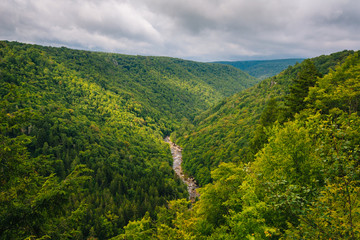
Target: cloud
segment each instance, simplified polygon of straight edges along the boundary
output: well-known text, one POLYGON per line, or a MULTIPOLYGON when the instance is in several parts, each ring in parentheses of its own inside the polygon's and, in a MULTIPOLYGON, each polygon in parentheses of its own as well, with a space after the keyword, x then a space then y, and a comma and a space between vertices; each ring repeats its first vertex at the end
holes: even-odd
POLYGON ((159 0, 65 0, 61 1, 43 0, 1 0, 0 5, 0 38, 3 39, 51 45, 62 45, 76 48, 134 54, 171 56, 204 61, 237 59, 294 57, 310 57, 348 49, 360 49, 360 16, 357 12, 360 7, 360 2, 356 0, 300 0, 296 1, 280 0, 256 0, 252 1, 242 0, 159 0))

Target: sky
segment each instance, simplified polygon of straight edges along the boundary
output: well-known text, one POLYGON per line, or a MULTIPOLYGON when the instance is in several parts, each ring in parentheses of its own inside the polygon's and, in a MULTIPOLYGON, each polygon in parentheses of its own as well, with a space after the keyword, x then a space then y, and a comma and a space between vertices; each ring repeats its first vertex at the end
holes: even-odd
POLYGON ((283 58, 312 57, 344 50, 360 50, 360 0, 354 0, 0 0, 0 40, 16 41, 51 46, 63 46, 71 48, 136 55, 167 56, 200 61, 282 59, 283 58))

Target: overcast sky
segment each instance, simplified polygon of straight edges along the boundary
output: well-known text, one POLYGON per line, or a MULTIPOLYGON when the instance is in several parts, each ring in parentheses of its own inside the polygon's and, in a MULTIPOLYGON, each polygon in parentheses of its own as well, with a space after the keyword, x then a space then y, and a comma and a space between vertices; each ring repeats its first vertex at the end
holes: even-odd
POLYGON ((0 0, 0 39, 55 46, 64 46, 72 48, 140 55, 170 56, 201 61, 263 59, 302 57, 313 57, 347 49, 360 50, 360 0, 354 0, 0 0))

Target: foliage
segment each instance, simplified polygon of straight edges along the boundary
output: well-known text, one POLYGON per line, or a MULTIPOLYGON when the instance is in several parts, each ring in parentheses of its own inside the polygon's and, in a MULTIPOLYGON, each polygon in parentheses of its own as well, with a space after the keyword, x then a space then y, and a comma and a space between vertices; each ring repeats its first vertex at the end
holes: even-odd
POLYGON ((293 83, 290 87, 290 93, 286 97, 286 104, 290 110, 292 115, 299 112, 306 107, 304 101, 308 94, 309 88, 314 86, 316 82, 317 77, 320 77, 320 73, 317 70, 313 62, 309 59, 304 60, 300 70, 297 75, 297 76, 293 81, 293 83))
POLYGON ((124 227, 125 233, 111 239, 114 239, 112 240, 120 239, 137 240, 141 240, 152 239, 153 233, 154 232, 152 227, 150 226, 152 225, 150 217, 148 211, 143 218, 141 220, 137 221, 130 221, 127 226, 124 227))
POLYGON ((335 71, 332 71, 320 81, 319 81, 317 85, 310 89, 309 97, 305 100, 314 104, 316 109, 320 110, 324 113, 328 113, 330 109, 337 108, 346 111, 350 114, 356 112, 360 110, 359 105, 360 89, 359 76, 360 68, 356 64, 359 58, 358 52, 351 57, 342 65, 337 67, 335 71))
MULTIPOLYGON (((1 132, 0 136, 1 148, 1 195, 1 239, 34 238, 81 239, 91 237, 103 239, 118 235, 129 221, 143 217, 147 211, 153 216, 155 208, 164 204, 169 200, 187 196, 186 188, 171 169, 171 156, 168 146, 162 140, 172 123, 178 121, 175 117, 164 126, 165 117, 157 122, 155 113, 147 110, 140 100, 106 89, 97 83, 97 77, 90 65, 84 66, 84 71, 89 70, 90 75, 82 76, 82 72, 68 66, 70 63, 50 55, 51 51, 68 51, 64 49, 52 49, 17 43, 1 42, 0 55, 1 132), (83 182, 83 174, 92 176, 83 182)), ((91 53, 80 58, 76 61, 92 61, 91 53)))
MULTIPOLYGON (((328 73, 329 69, 325 70, 323 66, 326 66, 335 68, 336 64, 344 61, 344 58, 353 52, 344 50, 344 52, 323 56, 309 60, 303 62, 287 69, 281 73, 271 78, 265 80, 255 86, 241 92, 223 100, 223 101, 201 114, 195 119, 193 128, 185 127, 177 129, 177 143, 181 145, 184 149, 183 154, 184 163, 183 164, 185 170, 189 175, 194 176, 201 186, 211 182, 210 172, 221 162, 250 162, 254 160, 254 156, 263 146, 268 140, 269 134, 269 130, 276 121, 283 123, 293 118, 294 112, 290 111, 285 104, 285 98, 290 92, 290 87, 300 76, 305 75, 309 62, 311 71, 318 69, 321 75, 328 73), (312 63, 317 67, 314 69, 312 63)), ((303 100, 299 100, 300 107, 303 100)), ((301 96, 305 100, 306 96, 301 96)))
POLYGON ((7 239, 268 239, 360 239, 360 172, 359 165, 360 138, 359 93, 360 59, 358 53, 346 51, 304 61, 257 85, 223 100, 197 117, 193 117, 230 92, 233 77, 243 75, 233 68, 165 58, 127 56, 42 47, 16 43, 0 42, 0 238, 7 239), (172 170, 169 147, 163 142, 163 136, 176 128, 171 137, 183 146, 184 167, 187 173, 194 176, 202 186, 200 199, 192 204, 188 201, 185 186, 172 170), (224 78, 228 82, 221 91, 224 78), (173 96, 175 100, 162 103, 173 96), (222 75, 218 83, 214 80, 222 75))
MULTIPOLYGON (((190 235, 197 239, 356 239, 360 237, 359 201, 360 174, 359 170, 360 120, 358 109, 349 104, 357 101, 357 84, 360 74, 358 70, 360 63, 359 55, 353 54, 341 65, 322 78, 318 78, 315 87, 310 88, 309 96, 304 98, 307 105, 291 120, 280 122, 278 118, 260 118, 260 125, 265 128, 266 140, 255 154, 253 161, 246 164, 239 162, 221 163, 211 171, 212 182, 200 188, 201 197, 190 209, 186 208, 173 215, 169 209, 156 213, 162 216, 168 214, 177 220, 177 226, 188 225, 176 239, 190 239, 190 235), (342 92, 340 96, 343 101, 336 101, 336 106, 331 101, 338 98, 336 89, 345 89, 349 81, 354 83, 354 89, 342 92), (271 125, 269 119, 277 119, 271 125)), ((268 107, 264 108, 266 112, 274 109, 279 110, 276 101, 271 100, 268 107)), ((167 221, 165 224, 168 234, 178 229, 167 221)), ((154 218, 154 239, 160 233, 156 231, 159 221, 154 218)), ((216 111, 225 112, 225 102, 216 111)), ((179 140, 186 142, 190 137, 179 140)))
POLYGON ((255 84, 259 80, 233 67, 207 63, 203 63, 167 57, 135 56, 95 52, 81 51, 64 48, 53 48, 34 46, 44 51, 55 60, 71 70, 75 70, 77 75, 91 83, 95 83, 103 88, 119 95, 125 99, 130 99, 137 103, 137 115, 145 119, 147 117, 151 118, 151 123, 162 124, 169 128, 165 134, 169 134, 184 117, 191 120, 197 115, 220 100, 255 84))

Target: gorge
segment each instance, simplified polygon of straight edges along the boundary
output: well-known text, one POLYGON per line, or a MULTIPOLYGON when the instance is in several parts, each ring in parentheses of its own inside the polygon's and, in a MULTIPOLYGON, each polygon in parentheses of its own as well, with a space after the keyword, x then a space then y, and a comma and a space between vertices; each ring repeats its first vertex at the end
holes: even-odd
POLYGON ((171 152, 173 159, 173 169, 180 179, 187 185, 187 189, 189 194, 189 199, 191 202, 195 202, 198 197, 200 196, 196 189, 198 188, 198 186, 195 179, 184 174, 184 173, 181 166, 182 162, 182 148, 171 141, 169 136, 168 136, 163 140, 169 144, 171 152))

